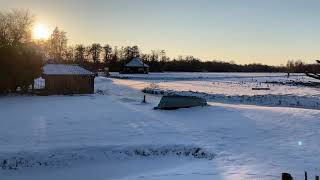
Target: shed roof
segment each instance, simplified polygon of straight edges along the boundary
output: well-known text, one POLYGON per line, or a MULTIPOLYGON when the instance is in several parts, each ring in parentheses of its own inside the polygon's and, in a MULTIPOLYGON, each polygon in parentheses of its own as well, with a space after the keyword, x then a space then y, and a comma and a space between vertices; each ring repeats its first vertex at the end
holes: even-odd
POLYGON ((77 65, 73 64, 69 65, 65 64, 46 64, 43 68, 43 74, 48 75, 93 75, 95 74, 77 65))
POLYGON ((125 67, 148 67, 150 66, 142 62, 140 58, 133 58, 130 62, 125 65, 125 67))

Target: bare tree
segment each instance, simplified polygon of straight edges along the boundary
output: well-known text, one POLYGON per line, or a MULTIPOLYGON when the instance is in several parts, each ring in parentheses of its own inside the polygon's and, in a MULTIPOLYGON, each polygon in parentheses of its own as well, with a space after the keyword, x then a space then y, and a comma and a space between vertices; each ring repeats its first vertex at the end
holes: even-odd
POLYGON ((68 47, 67 47, 65 51, 63 57, 64 55, 65 60, 72 62, 75 61, 75 48, 70 46, 68 47))
POLYGON ((90 49, 89 52, 91 53, 93 61, 96 66, 97 69, 97 66, 100 60, 100 55, 102 51, 102 47, 99 43, 95 43, 93 44, 92 44, 90 49))
POLYGON ((84 53, 85 57, 84 55, 85 58, 83 58, 87 61, 90 61, 92 58, 91 50, 91 46, 86 46, 85 49, 85 55, 84 53))
POLYGON ((29 43, 32 41, 31 38, 31 33, 32 27, 34 20, 34 16, 27 10, 14 10, 10 12, 8 12, 0 13, 0 46, 18 46, 22 44, 29 43))
POLYGON ((61 62, 63 59, 64 52, 66 52, 67 46, 67 41, 66 32, 63 31, 56 27, 53 32, 48 42, 48 46, 47 48, 49 55, 53 60, 57 62, 61 62))
POLYGON ((150 60, 151 62, 155 62, 159 61, 160 52, 157 50, 151 50, 150 60))
POLYGON ((140 51, 138 46, 136 45, 131 47, 132 55, 134 58, 139 57, 140 57, 140 51))
POLYGON ((119 59, 119 51, 117 46, 115 46, 113 51, 112 56, 109 63, 109 71, 119 71, 118 63, 119 59))
MULTIPOLYGON (((304 73, 309 77, 320 80, 320 74, 315 72, 310 72, 312 73, 309 72, 304 73)), ((320 64, 320 60, 316 60, 317 63, 320 64)))
POLYGON ((107 44, 108 45, 106 45, 103 47, 104 51, 104 59, 105 65, 110 64, 110 63, 112 56, 112 47, 111 46, 107 44))
POLYGON ((76 45, 75 50, 75 59, 76 63, 82 64, 85 60, 85 56, 86 50, 85 46, 80 44, 81 45, 76 45))
POLYGON ((5 92, 9 92, 16 91, 19 86, 24 92, 28 91, 30 85, 33 85, 34 81, 34 78, 38 77, 41 73, 42 57, 34 43, 32 42, 31 35, 31 31, 34 18, 28 10, 14 10, 10 12, 0 12, 0 93, 5 92))
POLYGON ((122 66, 127 63, 131 60, 136 57, 140 57, 140 52, 139 47, 135 45, 136 46, 129 46, 121 47, 121 49, 119 51, 119 55, 120 63, 122 66))

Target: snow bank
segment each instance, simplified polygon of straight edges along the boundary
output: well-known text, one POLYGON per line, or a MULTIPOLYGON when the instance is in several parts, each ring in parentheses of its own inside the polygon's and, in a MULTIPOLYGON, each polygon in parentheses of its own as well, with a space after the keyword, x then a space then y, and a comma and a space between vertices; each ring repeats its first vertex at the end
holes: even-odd
POLYGON ((194 91, 183 91, 165 90, 154 87, 149 87, 142 90, 145 93, 152 94, 169 95, 173 95, 194 96, 201 97, 206 99, 209 101, 214 102, 238 104, 262 105, 265 106, 289 107, 301 108, 314 109, 320 109, 320 96, 307 96, 285 95, 270 94, 262 95, 235 95, 215 94, 211 94, 202 92, 194 91))
POLYGON ((168 145, 164 146, 148 145, 140 146, 122 147, 124 146, 91 147, 72 149, 61 149, 42 152, 23 152, 7 154, 2 154, 0 158, 0 167, 4 170, 8 169, 13 170, 30 167, 49 166, 66 166, 73 162, 86 161, 100 161, 105 159, 112 160, 126 159, 130 158, 153 157, 163 157, 170 156, 183 157, 187 157, 195 159, 203 159, 212 160, 215 156, 215 154, 207 151, 201 147, 189 145, 168 145))

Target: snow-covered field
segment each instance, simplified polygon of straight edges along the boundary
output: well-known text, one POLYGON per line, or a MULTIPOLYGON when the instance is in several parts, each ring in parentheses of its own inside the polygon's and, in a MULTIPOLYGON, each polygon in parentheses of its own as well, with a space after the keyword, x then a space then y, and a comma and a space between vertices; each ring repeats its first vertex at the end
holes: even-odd
MULTIPOLYGON (((147 104, 141 103, 144 93, 140 91, 146 87, 154 90, 167 92, 199 94, 213 95, 217 94, 230 97, 240 96, 272 95, 294 97, 319 98, 319 89, 315 88, 280 85, 271 85, 263 83, 267 80, 287 81, 283 74, 258 74, 202 73, 158 73, 147 75, 147 79, 140 75, 130 75, 129 79, 121 79, 97 77, 95 81, 96 94, 67 96, 12 96, 0 97, 0 115, 1 119, 0 134, 0 179, 50 179, 96 179, 100 180, 115 179, 144 179, 148 180, 173 179, 279 179, 282 172, 290 172, 296 179, 301 179, 305 170, 312 176, 319 173, 320 153, 320 110, 306 106, 296 108, 270 104, 244 102, 218 101, 207 97, 210 106, 170 111, 154 110, 162 95, 147 94, 147 104), (270 91, 253 91, 251 87, 264 87, 269 85, 270 91)), ((306 81, 310 80, 300 75, 294 75, 291 79, 306 81)))

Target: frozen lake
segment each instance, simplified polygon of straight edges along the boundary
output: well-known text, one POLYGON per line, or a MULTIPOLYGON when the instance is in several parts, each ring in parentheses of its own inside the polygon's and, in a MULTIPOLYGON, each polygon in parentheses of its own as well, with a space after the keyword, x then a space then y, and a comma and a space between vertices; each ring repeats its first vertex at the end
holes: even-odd
POLYGON ((145 90, 145 92, 153 94, 173 94, 197 96, 205 98, 211 102, 260 105, 290 107, 296 107, 316 109, 320 109, 320 88, 298 85, 292 85, 292 82, 320 82, 305 76, 304 74, 291 74, 289 79, 285 73, 151 73, 146 75, 136 74, 115 74, 111 75, 116 78, 114 83, 122 84, 140 90, 145 90), (259 88, 263 90, 255 90, 259 88))
POLYGON ((319 95, 320 93, 319 88, 315 88, 298 86, 281 85, 268 83, 265 82, 286 82, 295 81, 306 82, 313 81, 320 82, 308 77, 303 74, 291 74, 289 78, 288 78, 286 73, 150 73, 145 75, 141 74, 126 74, 112 73, 112 77, 123 79, 123 80, 128 79, 131 86, 137 88, 146 87, 146 85, 151 84, 158 86, 158 88, 169 90, 188 91, 195 91, 215 94, 236 95, 247 95, 270 94, 291 94, 299 96, 306 95, 319 95), (252 87, 269 87, 270 91, 252 91, 252 87))

